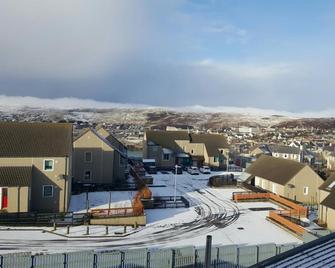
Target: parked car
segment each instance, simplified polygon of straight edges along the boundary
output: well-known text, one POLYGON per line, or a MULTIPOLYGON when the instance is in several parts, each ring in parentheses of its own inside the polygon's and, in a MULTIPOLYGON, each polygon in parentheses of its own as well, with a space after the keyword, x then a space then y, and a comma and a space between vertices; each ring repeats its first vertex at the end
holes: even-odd
POLYGON ((199 169, 197 167, 191 166, 193 167, 189 167, 187 170, 189 174, 194 175, 199 175, 199 169))
POLYGON ((210 174, 211 172, 210 167, 206 166, 202 166, 200 169, 200 172, 204 174, 210 174))
POLYGON ((175 174, 177 170, 177 174, 183 174, 182 167, 180 166, 175 166, 177 167, 173 168, 172 173, 175 174))

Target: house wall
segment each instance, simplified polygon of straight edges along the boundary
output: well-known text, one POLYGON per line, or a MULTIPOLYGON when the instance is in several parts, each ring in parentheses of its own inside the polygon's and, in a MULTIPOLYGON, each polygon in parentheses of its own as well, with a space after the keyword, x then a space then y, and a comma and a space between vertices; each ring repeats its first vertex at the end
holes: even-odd
POLYGON ((286 196, 284 195, 285 193, 284 186, 273 182, 263 178, 256 176, 255 177, 255 186, 282 196, 286 196))
POLYGON ((302 162, 301 155, 299 154, 291 154, 281 153, 275 152, 271 154, 273 155, 272 156, 285 159, 293 160, 297 162, 302 162))
POLYGON ((320 199, 319 196, 319 188, 323 181, 309 166, 305 166, 302 170, 295 175, 285 186, 285 197, 302 202, 308 204, 318 204, 320 199), (304 187, 308 187, 308 193, 306 196, 304 193, 304 187), (289 187, 289 184, 294 185, 294 188, 289 187))
POLYGON ((327 228, 332 231, 335 231, 335 210, 328 207, 322 206, 321 204, 321 208, 319 212, 319 220, 327 224, 327 228))
POLYGON ((30 199, 30 192, 29 194, 30 189, 27 185, 26 187, 8 187, 8 207, 6 208, 7 212, 11 213, 24 212, 29 212, 30 206, 30 202, 29 197, 30 199))
POLYGON ((115 178, 114 173, 115 162, 114 161, 114 149, 112 148, 101 139, 92 132, 90 130, 78 139, 74 141, 73 145, 74 149, 73 158, 73 174, 75 182, 100 183, 107 184, 111 184, 118 178, 115 178), (92 161, 88 162, 85 161, 85 152, 92 152, 92 161), (91 171, 91 179, 89 180, 85 179, 85 171, 91 171))
POLYGON ((70 161, 71 163, 71 154, 68 158, 64 157, 22 158, 0 158, 0 166, 29 166, 34 165, 32 177, 31 194, 30 211, 45 212, 58 212, 67 211, 69 203, 71 191, 71 178, 72 178, 70 161), (53 197, 43 197, 43 185, 53 185, 53 197), (51 171, 44 171, 44 160, 54 160, 54 169, 51 171), (65 180, 65 174, 67 174, 67 178, 65 180))
POLYGON ((327 165, 327 169, 334 170, 335 170, 335 157, 331 155, 330 155, 326 157, 327 165))
MULTIPOLYGON (((319 198, 318 215, 319 221, 324 222, 322 223, 327 223, 328 226, 328 216, 327 214, 332 211, 327 212, 329 211, 328 210, 326 206, 321 205, 321 203, 330 193, 330 192, 322 190, 319 190, 319 198)), ((331 215, 329 219, 332 219, 332 217, 331 215)), ((335 220, 334 218, 333 220, 335 220)))

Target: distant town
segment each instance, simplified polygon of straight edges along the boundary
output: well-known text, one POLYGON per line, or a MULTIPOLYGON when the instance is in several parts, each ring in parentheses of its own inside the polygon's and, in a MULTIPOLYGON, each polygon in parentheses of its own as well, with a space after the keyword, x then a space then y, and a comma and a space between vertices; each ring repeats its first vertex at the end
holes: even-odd
POLYGON ((227 256, 233 256, 232 264, 244 267, 275 261, 284 252, 297 252, 299 245, 328 238, 335 229, 335 129, 335 119, 292 118, 278 115, 266 116, 243 114, 182 112, 154 109, 127 109, 119 108, 102 110, 86 109, 65 110, 59 109, 35 109, 27 107, 14 110, 1 109, 0 120, 0 253, 4 265, 33 263, 34 268, 40 263, 67 263, 77 255, 81 264, 93 261, 97 268, 108 257, 110 261, 123 267, 162 267, 162 263, 175 263, 173 267, 185 267, 180 264, 199 265, 207 260, 200 258, 207 235, 211 236, 216 264, 226 264, 227 256), (161 246, 168 247, 169 254, 163 257, 161 246), (143 251, 142 247, 155 247, 154 251, 143 251), (63 257, 58 257, 57 252, 68 251, 63 257), (25 240, 18 239, 23 235, 25 240))

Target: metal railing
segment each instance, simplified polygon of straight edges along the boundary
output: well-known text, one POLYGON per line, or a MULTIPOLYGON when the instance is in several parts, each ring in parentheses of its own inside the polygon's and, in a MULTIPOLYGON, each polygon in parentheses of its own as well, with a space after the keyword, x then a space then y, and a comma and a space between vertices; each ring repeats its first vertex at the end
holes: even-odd
MULTIPOLYGON (((54 267, 71 268, 169 268, 179 268, 183 267, 194 268, 200 268, 205 267, 205 263, 206 251, 205 247, 179 247, 181 248, 163 249, 145 249, 123 250, 87 251, 65 253, 49 254, 41 254, 33 255, 30 253, 17 253, 0 255, 0 268, 19 268, 23 267, 36 268, 54 267)), ((223 267, 228 268, 236 267, 241 268, 248 267, 269 258, 294 248, 297 244, 286 244, 282 245, 270 244, 260 244, 262 245, 244 246, 233 245, 221 246, 213 246, 210 250, 211 254, 210 263, 210 267, 215 268, 223 267)))

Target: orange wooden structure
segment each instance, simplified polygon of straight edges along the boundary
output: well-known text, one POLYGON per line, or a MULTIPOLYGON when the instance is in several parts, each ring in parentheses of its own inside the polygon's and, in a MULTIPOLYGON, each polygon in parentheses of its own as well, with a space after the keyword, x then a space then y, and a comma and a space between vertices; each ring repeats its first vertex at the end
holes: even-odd
POLYGON ((93 217, 116 217, 135 216, 139 216, 144 215, 144 207, 142 202, 141 199, 151 199, 152 195, 152 193, 137 173, 136 170, 132 167, 130 167, 130 173, 133 177, 135 181, 138 190, 135 196, 132 201, 132 207, 117 208, 105 209, 97 209, 91 210, 91 213, 93 217))
POLYGON ((302 217, 308 218, 308 209, 296 203, 273 193, 266 193, 244 192, 234 192, 233 195, 233 200, 237 202, 239 201, 254 200, 271 200, 284 206, 288 208, 287 210, 282 210, 270 211, 268 217, 294 232, 302 236, 305 231, 303 227, 289 220, 288 218, 294 218, 299 219, 302 217))

